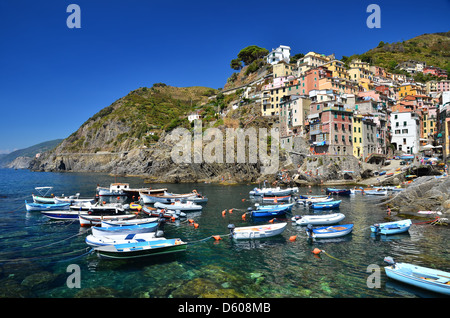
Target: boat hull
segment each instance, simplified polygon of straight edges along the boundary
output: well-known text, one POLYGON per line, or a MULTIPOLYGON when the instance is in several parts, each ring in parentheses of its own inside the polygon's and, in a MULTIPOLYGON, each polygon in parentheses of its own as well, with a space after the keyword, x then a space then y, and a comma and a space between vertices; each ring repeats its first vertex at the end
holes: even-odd
POLYGON ((26 210, 29 211, 48 211, 69 210, 70 203, 60 204, 54 204, 34 203, 29 203, 25 200, 26 210))
POLYGON ((258 226, 254 226, 235 228, 231 235, 233 239, 237 240, 250 239, 258 239, 272 237, 281 234, 285 230, 287 223, 277 223, 279 224, 262 225, 258 226))
POLYGON ((341 189, 327 188, 326 190, 326 194, 341 195, 346 196, 351 194, 351 190, 347 189, 341 189))
POLYGON ((125 259, 145 257, 180 252, 187 250, 187 243, 183 242, 179 239, 161 239, 159 240, 155 240, 143 242, 111 245, 103 246, 95 248, 94 249, 99 257, 110 259, 125 259))
POLYGON ((385 267, 385 272, 388 277, 395 280, 411 285, 434 292, 447 295, 450 295, 450 285, 446 283, 450 280, 450 273, 405 263, 399 263, 385 267), (441 282, 437 281, 441 280, 441 282))
POLYGON ((102 219, 105 220, 129 220, 133 219, 137 217, 135 214, 113 215, 90 215, 86 213, 82 213, 84 214, 79 214, 78 218, 80 223, 81 228, 82 227, 87 227, 91 226, 100 225, 102 221, 102 219))
POLYGON ((315 202, 310 205, 310 208, 313 209, 317 209, 321 210, 328 209, 338 209, 340 206, 341 201, 337 201, 319 202, 315 202))
POLYGON ((394 222, 390 222, 382 223, 378 224, 378 228, 374 225, 370 227, 372 232, 375 233, 383 234, 387 235, 394 234, 398 234, 407 232, 410 228, 412 224, 411 220, 407 218, 407 220, 398 221, 394 222))
POLYGON ((341 213, 332 213, 334 214, 320 215, 309 215, 301 216, 300 218, 294 217, 291 219, 296 222, 297 225, 309 225, 307 224, 316 225, 324 225, 333 224, 337 223, 341 221, 345 218, 345 215, 341 213))
POLYGON ((95 236, 107 236, 113 234, 119 234, 142 233, 147 233, 154 232, 156 231, 159 224, 160 223, 156 222, 154 223, 145 224, 141 225, 124 226, 106 227, 107 228, 100 227, 92 227, 92 234, 95 236))
MULTIPOLYGON (((313 238, 334 238, 344 236, 351 233, 353 228, 353 224, 344 224, 346 225, 328 226, 316 228, 313 229, 313 238)), ((307 229, 307 233, 308 235, 308 231, 307 229)))
POLYGON ((150 233, 139 233, 111 235, 107 237, 97 237, 91 234, 86 237, 85 240, 86 244, 92 247, 97 247, 117 244, 134 243, 145 241, 154 240, 156 237, 154 231, 150 233))
POLYGON ((171 210, 188 211, 198 211, 202 210, 202 206, 195 204, 192 203, 192 202, 189 204, 176 204, 178 203, 170 204, 165 204, 160 202, 156 202, 154 205, 154 207, 158 208, 171 210))

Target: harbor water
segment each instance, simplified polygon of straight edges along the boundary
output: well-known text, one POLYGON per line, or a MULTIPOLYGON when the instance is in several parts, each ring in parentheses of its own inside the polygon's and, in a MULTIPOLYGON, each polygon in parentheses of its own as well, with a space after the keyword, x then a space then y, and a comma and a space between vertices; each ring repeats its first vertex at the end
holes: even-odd
MULTIPOLYGON (((386 221, 386 208, 380 205, 381 197, 357 194, 349 197, 339 197, 342 202, 338 211, 346 215, 342 223, 354 223, 353 233, 341 238, 311 241, 306 238, 305 228, 290 221, 292 216, 316 213, 330 213, 330 211, 314 212, 301 205, 296 205, 286 217, 275 222, 288 221, 287 229, 279 236, 258 240, 232 241, 228 235, 227 225, 244 226, 267 223, 269 221, 241 217, 254 202, 248 194, 256 185, 180 184, 145 184, 143 179, 128 177, 115 178, 109 175, 90 173, 53 173, 22 170, 0 169, 0 297, 52 298, 103 297, 138 298, 195 298, 199 297, 288 298, 388 298, 442 297, 432 293, 390 280, 384 273, 383 257, 390 256, 399 261, 449 271, 450 257, 448 251, 450 235, 448 227, 431 225, 422 219, 412 219, 413 224, 408 233, 390 236, 372 236, 369 225, 386 221), (97 185, 107 186, 115 181, 128 183, 134 188, 149 187, 158 188, 166 187, 171 193, 187 193, 195 189, 210 199, 201 212, 188 212, 188 218, 194 220, 198 228, 183 219, 165 225, 165 238, 180 238, 189 244, 186 252, 131 260, 102 260, 85 244, 85 237, 91 233, 90 228, 81 227, 78 221, 53 221, 37 212, 26 212, 24 200, 32 201, 35 187, 52 186, 54 195, 73 195, 80 192, 80 197, 94 197, 97 185), (80 269, 80 286, 69 286, 73 266, 80 269), (316 255, 311 252, 316 248, 327 252, 316 255), (211 237, 220 235, 220 241, 211 237)), ((324 188, 312 187, 312 194, 324 194, 324 188)), ((299 188, 299 194, 308 194, 309 188, 299 188)))

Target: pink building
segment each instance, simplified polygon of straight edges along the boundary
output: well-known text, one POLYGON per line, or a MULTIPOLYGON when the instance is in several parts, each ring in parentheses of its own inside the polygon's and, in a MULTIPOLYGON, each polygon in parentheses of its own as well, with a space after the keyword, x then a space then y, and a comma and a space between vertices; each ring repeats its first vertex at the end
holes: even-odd
POLYGON ((440 68, 432 66, 427 66, 423 68, 423 74, 429 74, 435 76, 441 77, 443 78, 447 78, 447 72, 444 70, 440 68))
POLYGON ((450 80, 441 80, 443 81, 438 81, 436 84, 436 88, 438 92, 450 91, 450 80))

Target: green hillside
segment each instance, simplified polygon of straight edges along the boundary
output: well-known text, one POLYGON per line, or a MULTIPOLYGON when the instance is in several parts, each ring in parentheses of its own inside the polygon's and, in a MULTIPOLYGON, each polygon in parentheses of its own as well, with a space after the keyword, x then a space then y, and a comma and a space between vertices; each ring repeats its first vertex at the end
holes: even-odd
POLYGON ((395 66, 400 63, 409 60, 423 61, 430 65, 439 67, 447 70, 450 75, 450 31, 430 34, 424 34, 405 41, 392 43, 380 42, 378 46, 362 54, 356 54, 347 59, 351 60, 358 57, 362 60, 385 68, 391 72, 396 72, 395 66))
POLYGON ((79 129, 66 139, 58 150, 62 152, 87 152, 127 150, 134 147, 147 146, 157 141, 162 133, 169 131, 178 126, 190 127, 187 117, 190 113, 198 109, 201 104, 206 103, 208 97, 218 93, 215 89, 204 87, 189 87, 181 88, 169 86, 159 82, 150 88, 144 87, 135 90, 97 113, 86 121, 79 129))

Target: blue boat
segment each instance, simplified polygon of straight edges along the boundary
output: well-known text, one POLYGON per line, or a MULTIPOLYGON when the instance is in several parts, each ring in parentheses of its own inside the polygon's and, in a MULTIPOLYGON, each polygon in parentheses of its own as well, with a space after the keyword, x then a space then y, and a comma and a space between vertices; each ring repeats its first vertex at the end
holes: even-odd
POLYGON ((281 216, 286 214, 286 212, 291 211, 292 207, 295 203, 290 203, 292 204, 271 205, 261 206, 256 206, 256 210, 251 208, 248 209, 248 212, 252 214, 250 215, 253 217, 274 217, 281 216))
POLYGON ((78 220, 80 212, 79 211, 67 210, 59 210, 57 211, 41 211, 41 214, 51 219, 60 220, 78 220))
POLYGON ((128 225, 108 227, 99 227, 95 226, 91 228, 93 236, 107 236, 113 234, 148 233, 156 231, 160 223, 161 222, 153 222, 149 223, 134 225, 128 225))
POLYGON ((333 201, 317 202, 311 203, 310 208, 315 209, 322 209, 320 210, 327 209, 338 209, 340 206, 341 200, 336 200, 338 201, 333 201))
POLYGON ((370 227, 372 232, 376 234, 387 234, 385 235, 403 233, 408 231, 412 224, 411 219, 407 219, 405 220, 390 222, 375 224, 370 227))
POLYGON ((306 232, 309 238, 334 238, 343 236, 348 234, 351 233, 351 232, 353 228, 353 224, 347 224, 331 226, 327 226, 315 228, 313 228, 311 224, 308 224, 307 229, 306 227, 306 232))
POLYGON ((351 194, 351 190, 349 189, 341 189, 331 188, 327 188, 326 190, 326 194, 341 195, 349 195, 351 194))
POLYGON ((450 295, 450 273, 448 272, 406 263, 397 263, 390 257, 385 257, 384 261, 391 265, 384 267, 387 276, 392 279, 434 292, 446 295, 450 295))
POLYGON ((59 210, 69 210, 70 204, 70 203, 55 204, 35 203, 28 203, 25 199, 26 210, 29 211, 49 211, 54 210, 52 211, 59 210))

